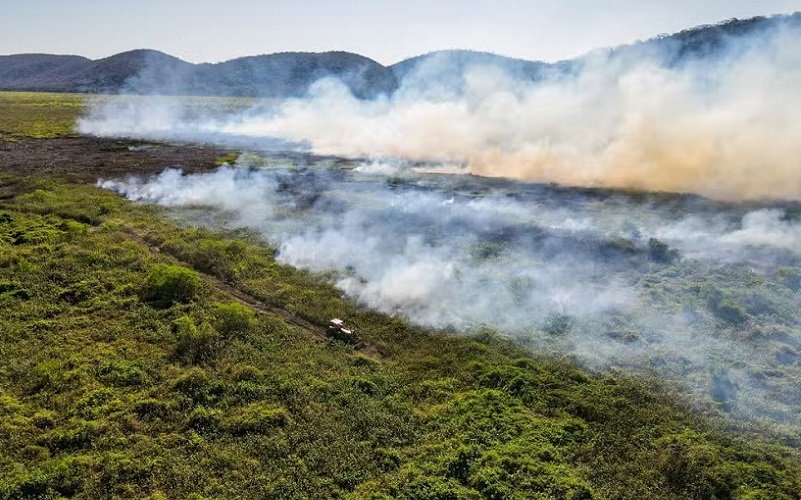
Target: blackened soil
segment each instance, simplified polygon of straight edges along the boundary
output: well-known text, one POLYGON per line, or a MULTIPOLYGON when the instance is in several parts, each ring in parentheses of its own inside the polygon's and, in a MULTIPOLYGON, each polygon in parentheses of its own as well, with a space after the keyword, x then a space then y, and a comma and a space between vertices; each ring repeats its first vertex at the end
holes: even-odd
POLYGON ((129 175, 145 175, 156 174, 169 167, 180 168, 187 172, 196 172, 216 168, 215 160, 226 152, 217 148, 199 145, 151 143, 80 136, 51 139, 29 139, 12 142, 0 141, 0 172, 34 175, 52 175, 72 178, 77 181, 93 182, 102 177, 108 178, 129 175))

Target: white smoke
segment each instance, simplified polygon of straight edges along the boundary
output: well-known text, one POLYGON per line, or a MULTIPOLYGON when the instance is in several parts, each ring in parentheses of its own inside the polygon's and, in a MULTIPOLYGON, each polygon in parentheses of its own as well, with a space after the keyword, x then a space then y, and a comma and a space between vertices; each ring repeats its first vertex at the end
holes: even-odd
MULTIPOLYGON (((394 164, 392 178, 378 173, 388 166, 364 163, 345 169, 324 163, 305 168, 269 163, 261 167, 222 167, 210 173, 186 175, 172 169, 150 179, 101 180, 98 185, 137 200, 178 208, 204 207, 222 215, 227 225, 258 230, 276 248, 278 261, 334 276, 335 284, 358 302, 385 313, 403 315, 420 324, 464 330, 488 326, 535 346, 572 354, 595 366, 618 364, 652 367, 656 359, 674 359, 659 369, 662 374, 687 384, 687 371, 706 373, 710 366, 730 366, 747 360, 750 366, 774 366, 774 350, 714 334, 722 325, 707 309, 705 294, 684 300, 687 310, 675 309, 672 288, 697 279, 723 288, 731 280, 764 280, 750 266, 760 266, 768 276, 780 265, 801 263, 801 224, 788 219, 784 209, 728 207, 691 199, 678 206, 617 196, 601 197, 528 185, 450 175, 418 173, 411 167, 394 164), (654 262, 649 252, 649 239, 658 237, 681 255, 673 264, 654 262), (665 286, 667 296, 653 296, 655 283, 665 286), (687 280, 673 283, 674 275, 687 280)), ((751 387, 746 373, 729 377, 740 377, 742 407, 761 415, 760 405, 777 405, 773 391, 751 387)), ((775 291, 767 300, 791 311, 801 305, 796 294, 775 291)))
POLYGON ((245 112, 189 114, 162 99, 138 99, 119 105, 107 100, 80 123, 80 131, 91 134, 226 141, 245 138, 256 141, 274 138, 309 144, 315 153, 380 160, 401 159, 412 162, 435 162, 465 166, 472 174, 586 186, 697 193, 720 199, 798 198, 801 194, 801 178, 798 174, 801 155, 801 59, 799 30, 779 29, 736 39, 718 55, 668 65, 669 56, 656 49, 600 52, 576 62, 572 73, 546 72, 538 82, 526 81, 496 66, 468 65, 461 74, 451 76, 463 83, 457 92, 444 82, 426 80, 443 61, 433 57, 403 79, 395 94, 367 101, 355 98, 342 83, 328 78, 315 84, 307 97, 269 104, 260 103, 245 112))
POLYGON ((205 174, 185 175, 171 169, 154 178, 100 181, 100 185, 133 199, 180 208, 204 207, 224 216, 227 225, 257 229, 276 249, 280 262, 327 273, 352 298, 374 309, 428 326, 466 330, 487 326, 537 347, 574 355, 591 366, 635 365, 700 390, 707 387, 712 369, 726 374, 737 392, 735 407, 740 412, 797 422, 801 398, 791 380, 764 374, 796 369, 799 363, 776 353, 801 348, 798 291, 778 278, 783 267, 801 268, 801 225, 787 203, 716 203, 694 197, 648 197, 564 189, 504 180, 497 177, 581 186, 698 193, 723 200, 800 198, 801 60, 798 32, 778 30, 734 41, 717 56, 672 63, 662 53, 633 50, 590 55, 564 73, 544 74, 539 81, 524 81, 501 68, 473 65, 457 76, 461 85, 427 80, 441 61, 433 58, 404 79, 397 93, 367 101, 354 98, 339 81, 320 81, 306 98, 256 104, 246 111, 196 110, 176 100, 140 98, 103 100, 79 125, 85 134, 219 142, 229 146, 246 144, 267 150, 276 147, 273 138, 308 145, 313 152, 360 159, 338 168, 324 162, 289 166, 256 158, 205 174))

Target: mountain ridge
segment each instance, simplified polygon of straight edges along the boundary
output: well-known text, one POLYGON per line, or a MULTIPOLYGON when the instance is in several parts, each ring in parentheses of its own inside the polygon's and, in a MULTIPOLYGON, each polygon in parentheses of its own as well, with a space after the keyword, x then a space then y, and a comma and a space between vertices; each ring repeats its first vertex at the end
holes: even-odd
MULTIPOLYGON (((751 35, 771 28, 784 26, 801 27, 801 12, 795 14, 727 20, 717 24, 704 25, 611 48, 597 50, 571 60, 547 62, 509 57, 489 52, 458 49, 434 51, 407 58, 390 65, 384 65, 366 56, 346 51, 304 52, 289 51, 240 57, 216 63, 191 63, 155 49, 136 49, 93 60, 79 55, 17 54, 0 56, 0 90, 95 93, 176 94, 283 98, 304 96, 316 81, 328 77, 339 78, 356 97, 367 98, 391 94, 398 89, 402 80, 412 74, 425 81, 443 81, 464 73, 467 68, 475 66, 501 68, 513 77, 525 80, 537 80, 549 71, 568 71, 593 53, 605 51, 618 54, 639 51, 658 53, 665 64, 676 64, 689 58, 705 57, 718 51, 732 38, 751 35)), ((456 81, 452 86, 458 89, 462 84, 456 81)))

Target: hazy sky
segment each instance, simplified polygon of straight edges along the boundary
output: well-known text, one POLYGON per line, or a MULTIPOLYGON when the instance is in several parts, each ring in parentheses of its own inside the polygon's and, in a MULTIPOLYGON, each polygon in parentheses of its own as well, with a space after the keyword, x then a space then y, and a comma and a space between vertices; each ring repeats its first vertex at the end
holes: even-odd
POLYGON ((595 48, 620 44, 697 25, 731 18, 801 11, 800 0, 419 0, 12 0, 0 0, 0 54, 35 52, 81 54, 95 59, 133 48, 155 48, 193 62, 213 62, 240 56, 292 50, 307 51, 344 50, 356 52, 386 63, 433 50, 459 48, 489 51, 521 58, 551 60, 571 57, 595 48))

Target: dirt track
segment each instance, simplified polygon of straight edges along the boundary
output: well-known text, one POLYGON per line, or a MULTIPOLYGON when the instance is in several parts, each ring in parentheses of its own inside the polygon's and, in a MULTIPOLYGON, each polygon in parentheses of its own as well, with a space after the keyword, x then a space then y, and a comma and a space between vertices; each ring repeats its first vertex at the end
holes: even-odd
MULTIPOLYGON (((332 342, 325 334, 325 329, 296 315, 285 309, 268 304, 240 289, 235 285, 210 274, 195 269, 198 273, 202 275, 205 281, 217 289, 229 295, 238 301, 249 306, 255 310, 264 313, 278 315, 285 321, 298 327, 305 331, 318 341, 332 342)), ((154 242, 149 240, 131 227, 125 227, 126 233, 137 242, 153 251, 162 251, 154 242)), ((380 359, 381 355, 371 346, 362 344, 354 349, 375 359, 380 359)), ((169 254, 184 266, 194 268, 191 264, 181 261, 177 256, 169 254)))

